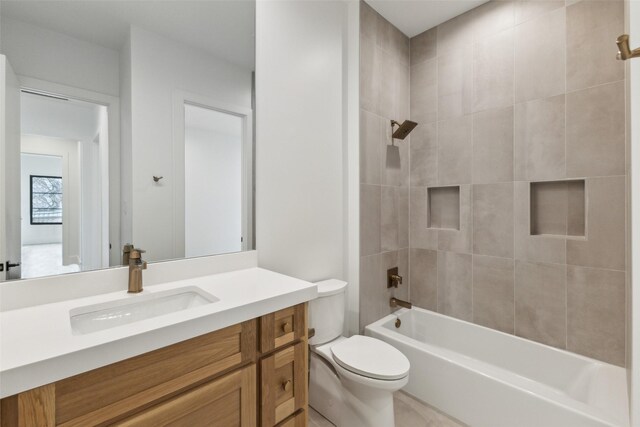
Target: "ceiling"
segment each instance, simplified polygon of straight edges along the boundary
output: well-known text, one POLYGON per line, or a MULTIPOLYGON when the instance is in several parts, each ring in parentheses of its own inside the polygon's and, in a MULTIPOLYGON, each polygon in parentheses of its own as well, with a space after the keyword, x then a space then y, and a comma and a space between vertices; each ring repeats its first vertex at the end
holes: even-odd
POLYGON ((489 0, 364 0, 376 11, 406 35, 411 38, 423 32, 451 19, 488 1, 489 0))
POLYGON ((206 51, 212 55, 243 67, 254 68, 254 44, 255 0, 218 0, 214 1, 182 0, 151 0, 147 1, 109 0, 82 1, 74 0, 50 0, 14 1, 0 0, 0 10, 3 17, 13 18, 119 51, 127 37, 129 25, 134 25, 206 51))

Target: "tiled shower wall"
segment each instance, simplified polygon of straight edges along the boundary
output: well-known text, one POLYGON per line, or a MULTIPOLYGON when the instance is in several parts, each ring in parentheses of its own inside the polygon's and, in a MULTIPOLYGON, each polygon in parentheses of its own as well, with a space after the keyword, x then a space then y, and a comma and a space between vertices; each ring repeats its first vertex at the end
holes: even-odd
POLYGON ((390 143, 385 121, 388 113, 404 120, 404 83, 386 81, 400 69, 401 57, 386 62, 385 55, 399 55, 399 48, 384 49, 389 40, 402 40, 381 17, 363 3, 361 19, 361 219, 361 326, 388 312, 388 297, 383 286, 387 267, 397 261, 414 305, 615 364, 625 366, 625 214, 626 190, 624 66, 615 59, 615 38, 624 31, 623 2, 614 0, 569 2, 551 1, 492 1, 417 36, 410 40, 410 118, 419 123, 408 141, 396 142, 399 149, 398 181, 386 181, 389 163, 384 157, 390 143), (459 187, 458 229, 430 228, 430 214, 446 215, 449 210, 428 205, 428 187, 459 187), (541 185, 545 200, 536 205, 531 219, 531 182, 577 180, 579 185, 541 185), (531 221, 547 229, 583 230, 575 235, 532 233, 531 221), (584 213, 572 216, 569 207, 576 204, 574 192, 557 189, 579 187, 584 213), (409 188, 409 226, 405 226, 407 180, 409 188), (408 252, 403 244, 405 234, 410 242, 408 252))
POLYGON ((364 3, 361 3, 360 65, 360 167, 361 171, 360 200, 361 219, 360 242, 360 323, 361 327, 390 313, 389 299, 394 291, 398 298, 404 299, 408 297, 408 287, 409 238, 408 231, 409 209, 409 139, 391 144, 391 119, 402 121, 409 118, 410 94, 410 42, 408 38, 364 3), (404 283, 396 290, 386 290, 386 270, 395 266, 399 266, 399 273, 404 279, 404 283))

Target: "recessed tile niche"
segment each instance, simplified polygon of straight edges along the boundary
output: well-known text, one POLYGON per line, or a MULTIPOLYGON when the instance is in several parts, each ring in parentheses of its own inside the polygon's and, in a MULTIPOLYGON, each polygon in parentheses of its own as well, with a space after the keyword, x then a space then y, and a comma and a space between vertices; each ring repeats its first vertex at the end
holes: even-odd
POLYGON ((460 186, 448 186, 446 187, 436 187, 428 188, 428 228, 460 230, 460 186))
POLYGON ((586 210, 585 205, 585 180, 568 180, 566 181, 540 182, 532 182, 530 189, 530 235, 549 235, 571 237, 585 237, 586 210))

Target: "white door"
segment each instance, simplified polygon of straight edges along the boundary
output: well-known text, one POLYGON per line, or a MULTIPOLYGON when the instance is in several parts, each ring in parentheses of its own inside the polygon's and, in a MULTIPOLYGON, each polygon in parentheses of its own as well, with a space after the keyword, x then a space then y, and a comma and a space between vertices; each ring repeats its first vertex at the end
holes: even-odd
POLYGON ((0 276, 0 281, 20 278, 21 246, 20 178, 20 84, 7 59, 4 55, 0 55, 0 261, 3 266, 0 276))
POLYGON ((243 207, 243 143, 244 119, 240 116, 194 105, 185 104, 185 131, 184 135, 185 157, 185 256, 190 257, 242 251, 243 235, 243 219, 245 215, 243 207))

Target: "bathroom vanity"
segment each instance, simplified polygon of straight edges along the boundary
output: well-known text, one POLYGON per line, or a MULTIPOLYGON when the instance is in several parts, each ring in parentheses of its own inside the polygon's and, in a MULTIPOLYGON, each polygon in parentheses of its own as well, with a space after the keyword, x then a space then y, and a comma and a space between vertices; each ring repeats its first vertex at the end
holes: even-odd
POLYGON ((182 342, 11 396, 1 400, 2 427, 19 426, 78 426, 101 425, 136 426, 182 425, 199 426, 275 426, 283 422, 288 426, 306 426, 307 392, 307 349, 306 302, 182 342))
POLYGON ((259 268, 239 270, 150 286, 140 295, 132 295, 121 291, 0 312, 2 324, 0 379, 0 427, 87 426, 101 425, 142 426, 178 425, 183 426, 304 426, 307 421, 307 365, 308 361, 307 302, 316 296, 316 285, 259 268), (212 299, 210 303, 98 330, 74 325, 74 318, 98 307, 102 311, 115 309, 137 315, 136 308, 149 301, 158 308, 158 296, 192 294, 195 290, 212 299))

